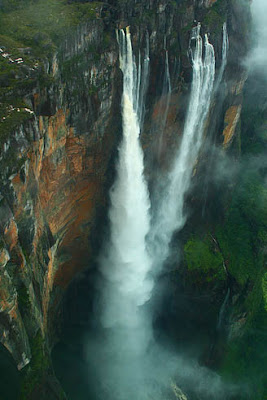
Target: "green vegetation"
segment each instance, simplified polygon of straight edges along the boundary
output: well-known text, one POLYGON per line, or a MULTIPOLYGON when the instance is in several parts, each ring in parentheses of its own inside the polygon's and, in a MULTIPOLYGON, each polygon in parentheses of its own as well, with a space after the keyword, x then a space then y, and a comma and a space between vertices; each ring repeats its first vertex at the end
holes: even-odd
POLYGON ((192 23, 190 23, 188 24, 182 28, 182 32, 185 34, 186 33, 191 32, 193 25, 192 27, 192 23))
POLYGON ((244 160, 245 168, 241 170, 238 183, 235 189, 229 209, 227 210, 225 223, 217 228, 217 239, 227 264, 228 271, 238 284, 240 296, 233 309, 234 317, 237 321, 245 316, 244 325, 241 329, 242 333, 237 335, 230 343, 227 349, 227 353, 222 365, 221 370, 224 376, 236 381, 245 381, 255 385, 255 391, 253 399, 263 400, 262 394, 266 378, 262 370, 267 353, 265 348, 267 320, 267 291, 265 261, 266 254, 267 198, 267 192, 261 170, 255 162, 244 160))
POLYGON ((0 11, 6 11, 4 12, 10 11, 16 9, 22 8, 26 5, 24 4, 28 4, 33 0, 1 0, 0 7, 0 11))
POLYGON ((0 7, 0 47, 3 51, 0 55, 0 141, 4 141, 12 130, 33 117, 29 112, 25 111, 26 105, 24 101, 24 96, 29 94, 30 90, 37 87, 41 89, 51 85, 54 80, 44 72, 43 63, 45 58, 50 59, 64 36, 79 24, 97 18, 100 2, 78 2, 72 3, 67 0, 27 0, 2 0, 0 7), (16 59, 23 59, 18 63, 16 59))
MULTIPOLYGON (((256 98, 256 93, 251 99, 250 98, 250 102, 255 104, 255 107, 250 104, 245 104, 243 109, 242 116, 243 126, 246 127, 246 134, 242 136, 242 152, 245 154, 255 155, 257 156, 261 154, 264 156, 266 150, 267 144, 267 120, 266 111, 263 106, 258 105, 258 102, 256 98)), ((263 83, 262 88, 258 88, 259 84, 256 81, 255 85, 257 88, 257 92, 260 90, 264 91, 265 86, 263 83)), ((262 104, 266 101, 264 96, 260 92, 260 98, 262 98, 262 104)))
MULTIPOLYGON (((266 361, 267 356, 266 339, 267 313, 263 306, 263 300, 258 305, 258 309, 250 320, 246 325, 246 329, 242 336, 240 336, 231 341, 228 346, 227 352, 220 370, 225 378, 232 382, 243 384, 245 381, 252 389, 252 393, 249 393, 249 399, 258 400, 265 400, 267 397, 267 390, 266 361)), ((261 291, 257 285, 258 295, 261 291)))
POLYGON ((266 107, 262 106, 266 101, 266 92, 258 79, 254 80, 250 78, 247 84, 245 97, 246 101, 242 112, 241 157, 241 168, 236 186, 233 193, 231 201, 226 211, 225 223, 217 228, 217 238, 223 253, 228 262, 227 266, 231 275, 239 285, 239 298, 233 307, 233 319, 237 325, 243 317, 245 323, 241 330, 228 344, 227 351, 220 370, 225 377, 232 381, 242 384, 246 382, 252 389, 246 398, 257 400, 265 400, 267 396, 267 386, 266 363, 267 356, 266 345, 267 319, 267 281, 266 262, 267 228, 267 198, 266 175, 267 120, 266 107))
MULTIPOLYGON (((21 101, 17 101, 15 105, 15 107, 19 107, 11 111, 10 110, 9 105, 5 103, 0 104, 0 143, 4 141, 12 130, 19 126, 27 121, 32 118, 32 114, 30 114, 27 110, 26 112, 24 108, 26 105, 21 101)), ((14 103, 14 101, 11 102, 14 103)))
POLYGON ((227 263, 227 267, 229 272, 239 285, 239 298, 232 311, 237 325, 239 320, 244 324, 237 336, 232 339, 227 346, 227 351, 220 370, 225 378, 241 384, 245 381, 254 391, 243 397, 255 400, 262 400, 266 398, 267 381, 265 368, 267 356, 266 347, 267 307, 267 274, 265 270, 265 264, 267 237, 266 231, 267 221, 267 191, 259 169, 246 163, 246 167, 242 171, 226 216, 226 222, 221 226, 217 227, 217 238, 227 263))
POLYGON ((231 274, 241 286, 244 286, 248 280, 255 281, 259 272, 262 268, 264 247, 267 243, 267 235, 266 231, 267 221, 267 191, 260 173, 256 167, 245 169, 241 174, 239 183, 236 187, 230 207, 227 213, 225 224, 217 228, 217 236, 224 255, 228 262, 228 269, 231 274))
POLYGON ((221 254, 218 250, 214 248, 214 244, 211 239, 207 238, 207 237, 202 240, 198 238, 193 237, 184 245, 185 259, 187 264, 188 270, 194 277, 194 282, 198 282, 200 283, 207 282, 220 281, 225 280, 226 276, 223 266, 223 259, 221 254))
POLYGON ((20 2, 15 2, 21 5, 16 8, 8 8, 7 12, 0 13, 0 33, 8 38, 12 38, 12 40, 16 41, 25 47, 31 47, 35 55, 43 57, 45 54, 49 54, 58 43, 62 36, 65 36, 68 30, 89 19, 96 18, 97 10, 101 2, 77 3, 69 4, 68 0, 40 0, 36 1, 20 2))
POLYGON ((264 276, 263 274, 262 283, 262 289, 263 293, 264 307, 265 311, 267 311, 267 272, 265 272, 264 276))
POLYGON ((28 291, 25 285, 23 285, 17 290, 18 296, 18 303, 21 314, 25 314, 26 310, 30 308, 30 304, 31 305, 28 291))
POLYGON ((223 23, 224 23, 226 19, 227 7, 227 2, 224 0, 217 0, 207 13, 202 23, 210 28, 208 29, 212 32, 217 32, 221 31, 223 23))
POLYGON ((32 355, 31 361, 29 365, 23 369, 22 374, 21 392, 20 396, 20 400, 28 400, 35 387, 45 379, 45 376, 49 367, 49 359, 45 349, 45 343, 41 333, 39 331, 30 343, 32 355))

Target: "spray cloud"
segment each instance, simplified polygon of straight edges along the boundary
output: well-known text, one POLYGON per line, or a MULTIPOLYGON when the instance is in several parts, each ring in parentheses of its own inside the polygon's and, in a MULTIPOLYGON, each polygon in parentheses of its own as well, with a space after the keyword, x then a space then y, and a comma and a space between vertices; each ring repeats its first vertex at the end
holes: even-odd
POLYGON ((88 341, 88 356, 92 367, 96 373, 95 390, 96 398, 115 400, 138 400, 187 399, 174 382, 187 388, 193 385, 195 393, 208 399, 216 398, 221 400, 225 394, 225 388, 219 377, 214 373, 202 367, 194 360, 189 360, 182 351, 178 353, 167 345, 165 349, 156 342, 153 337, 152 317, 148 307, 154 285, 151 275, 152 269, 160 268, 168 256, 170 240, 175 230, 181 229, 185 221, 183 208, 184 196, 189 187, 193 169, 202 141, 205 120, 209 110, 215 79, 215 54, 206 34, 204 38, 204 47, 199 25, 193 29, 190 44, 190 51, 193 69, 193 79, 188 113, 181 145, 168 177, 166 193, 153 223, 150 219, 150 202, 144 175, 143 155, 139 140, 146 83, 148 79, 148 48, 146 48, 143 63, 139 54, 138 67, 133 54, 129 29, 117 33, 120 52, 120 64, 123 74, 122 116, 123 122, 123 138, 120 146, 117 167, 117 177, 110 194, 111 206, 109 214, 111 227, 110 239, 101 257, 100 268, 102 277, 100 285, 100 302, 97 312, 100 316, 100 328, 96 338, 88 341), (146 240, 150 236, 149 253, 146 240))

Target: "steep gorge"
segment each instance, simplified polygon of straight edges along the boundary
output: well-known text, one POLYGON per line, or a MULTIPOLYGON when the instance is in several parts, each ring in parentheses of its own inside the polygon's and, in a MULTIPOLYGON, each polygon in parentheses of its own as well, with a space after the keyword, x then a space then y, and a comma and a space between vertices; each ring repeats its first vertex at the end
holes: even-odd
MULTIPOLYGON (((115 28, 131 27, 135 52, 144 47, 148 33, 150 49, 150 70, 144 126, 141 138, 145 157, 145 171, 150 187, 154 186, 158 172, 163 176, 182 134, 190 92, 191 66, 187 53, 190 34, 197 21, 201 21, 203 33, 209 32, 218 62, 216 66, 218 76, 221 64, 223 23, 227 21, 230 46, 223 86, 212 102, 205 134, 205 143, 214 142, 225 148, 234 160, 240 159, 241 120, 246 118, 246 110, 242 115, 243 89, 247 75, 242 63, 248 48, 248 2, 228 1, 111 1, 107 3, 55 1, 49 2, 52 28, 40 21, 42 14, 47 15, 41 3, 25 5, 27 11, 15 1, 12 10, 4 1, 1 18, 9 22, 9 29, 4 23, 1 32, 1 113, 0 134, 1 186, 0 223, 1 227, 0 280, 1 307, 0 312, 0 327, 1 341, 11 354, 22 376, 22 398, 40 398, 39 392, 41 387, 44 399, 60 398, 62 394, 53 373, 49 354, 57 339, 62 321, 63 295, 75 277, 67 295, 66 305, 73 302, 68 313, 76 312, 74 292, 78 293, 80 286, 91 287, 85 283, 87 272, 79 278, 79 272, 93 268, 105 233, 109 200, 108 191, 114 180, 117 147, 121 137, 121 110, 122 78, 119 65, 115 28), (162 81, 165 71, 166 49, 168 54, 172 90, 170 95, 166 126, 162 133, 159 128, 162 117, 162 81), (155 150, 160 139, 165 150, 161 155, 155 150), (13 29, 19 20, 20 29, 13 29)), ((231 335, 237 338, 254 312, 244 306, 260 283, 261 277, 254 283, 250 278, 254 273, 252 257, 260 258, 256 244, 246 264, 234 250, 251 240, 235 232, 239 223, 250 224, 244 216, 236 215, 235 208, 229 206, 232 194, 231 181, 223 181, 225 192, 222 196, 213 176, 209 180, 209 188, 198 190, 209 173, 206 162, 209 152, 204 146, 194 172, 194 185, 186 199, 192 213, 179 239, 185 246, 185 256, 180 269, 167 270, 162 279, 171 280, 168 304, 179 304, 179 290, 182 280, 186 286, 180 293, 193 299, 207 293, 208 300, 203 307, 208 307, 207 316, 198 322, 204 326, 210 317, 215 322, 230 279, 232 294, 236 306, 231 316, 231 335), (231 221, 231 211, 236 221, 224 230, 223 220, 231 221), (206 219, 204 225, 200 215, 206 203, 206 219), (220 270, 223 261, 229 276, 220 270), (205 199, 200 198, 205 191, 205 199)), ((220 337, 213 352, 217 353, 230 346, 220 337)), ((213 360, 206 360, 206 364, 217 366, 222 356, 212 354, 213 360)), ((167 319, 166 326, 175 318, 179 319, 179 313, 171 312, 167 319)), ((242 186, 234 199, 238 203, 243 193, 242 186)), ((179 251, 175 239, 172 246, 174 254, 179 251)), ((158 320, 164 319, 164 310, 160 314, 158 320)), ((258 234, 263 238, 264 225, 258 234)), ((177 266, 178 261, 172 261, 170 266, 177 266)), ((243 210, 248 207, 243 199, 243 210)), ((197 317, 194 312, 189 321, 197 317)), ((253 222, 258 226, 257 215, 253 222)), ((223 168, 230 168, 226 162, 223 168)))

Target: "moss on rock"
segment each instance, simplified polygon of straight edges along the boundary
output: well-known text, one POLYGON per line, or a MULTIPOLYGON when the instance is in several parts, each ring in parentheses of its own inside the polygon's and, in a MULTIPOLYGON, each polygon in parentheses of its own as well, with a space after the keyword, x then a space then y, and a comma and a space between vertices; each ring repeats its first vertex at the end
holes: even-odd
POLYGON ((43 379, 44 379, 50 364, 49 358, 46 352, 46 348, 44 340, 40 331, 39 331, 31 341, 30 343, 32 355, 32 357, 29 365, 22 370, 21 389, 20 400, 28 400, 31 398, 31 394, 37 385, 41 383, 43 379))
POLYGON ((267 191, 261 171, 253 160, 245 163, 246 167, 240 171, 239 182, 235 189, 230 206, 227 211, 225 223, 217 228, 217 237, 221 248, 225 258, 228 262, 228 268, 230 273, 235 279, 239 285, 243 286, 249 281, 255 282, 256 279, 263 266, 263 255, 266 244, 267 208, 267 191))
POLYGON ((98 9, 102 2, 76 3, 69 4, 68 0, 39 0, 34 2, 16 2, 21 4, 20 7, 10 8, 0 14, 1 27, 0 32, 3 36, 10 38, 14 41, 19 42, 25 46, 30 46, 35 54, 43 57, 44 53, 49 53, 62 37, 66 35, 67 31, 73 27, 89 19, 96 18, 98 9))
POLYGON ((217 33, 221 31, 223 23, 226 21, 227 7, 227 2, 224 0, 217 0, 212 6, 209 10, 204 18, 203 23, 204 25, 208 27, 210 32, 215 32, 217 33))
POLYGON ((193 236, 190 240, 188 240, 184 247, 185 257, 186 262, 189 273, 193 276, 194 281, 199 281, 199 283, 207 282, 222 281, 226 280, 226 275, 223 266, 223 258, 221 254, 214 246, 209 238, 200 239, 193 236))

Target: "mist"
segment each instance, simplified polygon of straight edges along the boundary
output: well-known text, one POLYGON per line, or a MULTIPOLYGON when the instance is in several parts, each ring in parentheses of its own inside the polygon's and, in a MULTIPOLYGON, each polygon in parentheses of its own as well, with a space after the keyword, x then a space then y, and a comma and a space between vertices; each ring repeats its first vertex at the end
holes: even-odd
POLYGON ((247 59, 246 63, 248 67, 251 74, 259 74, 267 80, 267 71, 266 67, 267 63, 267 53, 266 49, 267 37, 267 26, 266 22, 267 8, 267 4, 266 0, 253 0, 251 5, 252 19, 252 49, 247 59))
MULTIPOLYGON (((97 399, 118 400, 157 400, 172 400, 176 399, 185 400, 197 399, 214 400, 223 400, 232 398, 240 393, 240 386, 227 383, 224 383, 219 375, 205 367, 200 365, 197 359, 193 357, 184 350, 177 351, 168 340, 160 345, 154 341, 143 355, 140 355, 134 359, 125 357, 121 358, 121 354, 118 350, 118 343, 114 343, 114 347, 106 343, 106 338, 100 335, 96 338, 95 332, 92 332, 93 337, 88 339, 87 352, 87 356, 90 361, 90 369, 87 370, 90 375, 90 384, 93 397, 97 399), (118 357, 113 357, 116 351, 118 357)), ((246 392, 245 386, 243 386, 241 391, 246 392)))
MULTIPOLYGON (((192 31, 190 50, 193 72, 193 78, 183 138, 170 168, 164 191, 154 194, 161 204, 154 214, 154 218, 150 218, 151 208, 147 194, 147 185, 143 172, 144 168, 142 152, 139 143, 139 133, 142 127, 139 109, 144 97, 143 82, 147 81, 147 68, 142 80, 142 61, 136 66, 129 30, 119 32, 118 39, 120 50, 120 63, 124 79, 122 107, 123 125, 123 137, 120 145, 117 166, 117 176, 110 192, 110 237, 100 256, 100 263, 95 310, 96 330, 87 336, 87 356, 90 367, 88 374, 92 379, 92 394, 94 398, 113 400, 132 400, 193 399, 197 398, 222 400, 240 391, 233 386, 224 384, 219 376, 207 368, 200 366, 197 359, 198 351, 192 356, 191 351, 175 347, 171 339, 161 334, 161 340, 156 340, 153 322, 155 302, 160 302, 154 282, 157 278, 170 254, 169 246, 174 233, 182 229, 188 216, 184 214, 184 199, 191 183, 192 172, 201 147, 203 135, 213 93, 222 79, 227 60, 228 40, 225 23, 222 29, 223 50, 221 67, 218 73, 217 82, 215 76, 215 51, 207 36, 201 34, 201 27, 199 23, 192 31)), ((144 55, 144 66, 148 56, 148 49, 144 55)))
MULTIPOLYGON (((148 70, 144 66, 149 57, 148 49, 139 53, 139 65, 133 54, 129 30, 121 31, 118 37, 120 52, 120 61, 124 82, 122 107, 123 139, 119 149, 115 182, 110 192, 110 208, 109 213, 110 237, 103 246, 99 259, 99 269, 96 281, 93 322, 86 334, 84 370, 88 377, 90 398, 102 400, 225 400, 237 398, 241 392, 244 399, 248 389, 225 381, 215 372, 199 363, 201 350, 195 343, 186 344, 170 337, 162 325, 159 335, 155 328, 156 309, 161 307, 161 298, 169 289, 163 283, 161 287, 157 280, 167 261, 174 264, 179 262, 177 253, 170 261, 172 236, 183 229, 188 217, 184 199, 192 186, 192 175, 202 145, 206 119, 210 110, 211 103, 222 82, 227 62, 228 43, 227 26, 225 22, 222 28, 223 50, 219 68, 215 71, 215 53, 207 35, 202 36, 200 23, 193 30, 190 45, 193 70, 193 78, 183 138, 171 166, 164 189, 154 194, 158 209, 154 210, 144 173, 144 160, 139 138, 143 118, 139 115, 144 103, 145 89, 144 81, 148 81, 148 70), (143 81, 141 69, 146 69, 143 81)), ((253 8, 254 27, 259 38, 254 47, 247 62, 251 70, 261 69, 267 60, 262 48, 267 33, 260 10, 263 2, 255 1, 253 8)), ((233 181, 239 171, 239 166, 213 143, 214 149, 215 167, 209 179, 215 184, 224 186, 233 181)), ((163 97, 171 91, 168 61, 166 54, 167 91, 162 91, 163 97)), ((163 130, 166 120, 165 116, 161 124, 163 130)), ((167 309, 162 311, 169 314, 167 309)))

